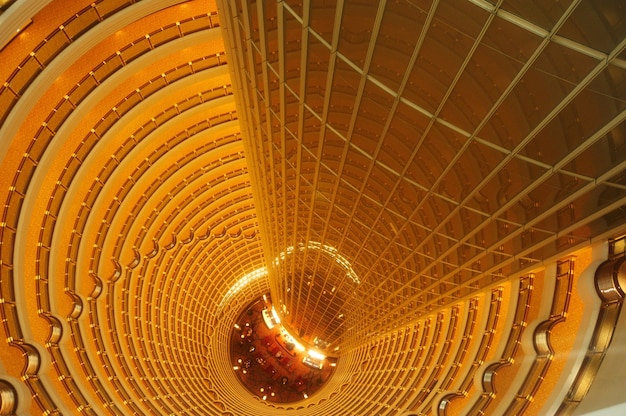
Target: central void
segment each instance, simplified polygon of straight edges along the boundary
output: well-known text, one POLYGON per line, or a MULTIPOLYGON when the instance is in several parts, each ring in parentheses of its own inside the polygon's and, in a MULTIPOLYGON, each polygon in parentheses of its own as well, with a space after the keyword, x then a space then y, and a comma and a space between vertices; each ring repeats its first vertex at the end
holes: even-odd
POLYGON ((234 372, 242 384, 254 395, 260 399, 277 403, 292 403, 308 398, 317 392, 327 381, 333 373, 336 363, 336 358, 328 358, 293 335, 281 324, 279 316, 274 309, 268 294, 250 304, 242 311, 233 327, 230 339, 230 355, 234 372))

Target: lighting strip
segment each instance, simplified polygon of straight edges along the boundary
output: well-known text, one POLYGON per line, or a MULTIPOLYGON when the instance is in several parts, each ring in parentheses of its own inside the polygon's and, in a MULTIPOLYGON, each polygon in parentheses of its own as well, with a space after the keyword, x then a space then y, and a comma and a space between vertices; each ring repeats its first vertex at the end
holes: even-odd
POLYGON ((228 291, 224 296, 219 306, 220 310, 238 293, 244 288, 252 282, 261 278, 267 276, 267 267, 262 267, 245 275, 236 282, 228 291))
MULTIPOLYGON (((311 241, 305 246, 301 242, 298 246, 298 251, 302 252, 306 249, 319 250, 333 258, 342 268, 346 270, 348 276, 354 283, 359 284, 361 283, 358 276, 347 259, 341 255, 335 247, 323 244, 319 242, 311 241)), ((293 246, 289 246, 285 251, 280 253, 274 260, 274 264, 277 266, 289 255, 294 253, 295 249, 293 246)))

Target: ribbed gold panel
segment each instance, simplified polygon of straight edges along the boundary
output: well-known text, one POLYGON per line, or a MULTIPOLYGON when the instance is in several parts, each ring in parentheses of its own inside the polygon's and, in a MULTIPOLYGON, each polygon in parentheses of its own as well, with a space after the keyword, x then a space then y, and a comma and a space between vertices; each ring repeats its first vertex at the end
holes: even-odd
POLYGON ((0 415, 383 415, 568 414, 597 395, 596 375, 606 362, 624 362, 610 340, 622 338, 623 260, 626 225, 626 12, 622 1, 462 0, 373 1, 121 0, 0 1, 0 415), (311 396, 289 404, 269 403, 246 389, 234 375, 228 344, 234 324, 250 302, 268 293, 293 336, 338 360, 333 376, 311 396))
POLYGON ((304 338, 321 338, 331 350, 352 348, 443 306, 451 305, 483 288, 537 267, 545 260, 574 249, 624 222, 625 182, 624 39, 623 6, 618 2, 569 2, 549 5, 540 2, 434 1, 344 1, 224 2, 231 45, 241 91, 240 106, 247 109, 247 147, 256 187, 266 253, 276 259, 270 271, 274 298, 283 303, 283 316, 304 338))

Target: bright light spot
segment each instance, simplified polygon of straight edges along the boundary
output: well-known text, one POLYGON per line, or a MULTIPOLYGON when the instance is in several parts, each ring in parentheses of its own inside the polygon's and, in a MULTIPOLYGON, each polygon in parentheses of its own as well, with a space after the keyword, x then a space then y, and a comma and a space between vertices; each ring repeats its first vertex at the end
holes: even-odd
POLYGON ((323 360, 327 357, 326 356, 319 352, 311 349, 308 350, 308 355, 318 360, 323 360))
POLYGON ((272 311, 272 315, 275 321, 275 322, 279 324, 281 322, 280 319, 280 318, 274 307, 272 305, 271 313, 272 311))
POLYGON ((270 329, 274 328, 275 325, 274 322, 267 309, 263 309, 262 314, 263 319, 267 327, 270 329))
POLYGON ((303 345, 298 342, 287 330, 284 326, 281 326, 280 330, 281 334, 286 341, 287 343, 291 343, 293 344, 295 349, 300 352, 304 352, 306 349, 303 345))
MULTIPOLYGON (((314 250, 319 250, 331 256, 340 266, 346 270, 346 275, 355 283, 360 284, 360 280, 353 269, 350 262, 346 258, 341 255, 335 247, 319 243, 321 242, 310 241, 306 246, 300 243, 297 250, 303 252, 306 248, 314 250)), ((289 246, 274 259, 274 263, 277 267, 289 254, 292 254, 295 250, 293 246, 289 246)))
POLYGON ((251 272, 245 275, 234 284, 228 291, 222 300, 220 304, 220 309, 224 307, 231 299, 245 287, 253 281, 266 276, 267 274, 267 267, 262 267, 251 272))

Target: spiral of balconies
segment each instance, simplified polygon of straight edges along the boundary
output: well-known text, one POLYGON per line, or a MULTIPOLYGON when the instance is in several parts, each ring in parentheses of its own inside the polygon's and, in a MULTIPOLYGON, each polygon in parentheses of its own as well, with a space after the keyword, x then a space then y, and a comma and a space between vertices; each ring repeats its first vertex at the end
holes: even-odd
POLYGON ((466 0, 401 2, 231 1, 125 0, 24 2, 0 2, 0 196, 3 206, 0 224, 0 414, 229 414, 233 415, 498 414, 573 412, 589 391, 594 400, 593 380, 603 361, 616 362, 608 346, 625 329, 618 322, 624 297, 625 167, 626 12, 620 1, 555 3, 466 0), (233 374, 227 345, 235 320, 252 300, 270 291, 286 325, 301 339, 338 358, 334 376, 315 394, 294 404, 267 403, 250 394, 233 374))

